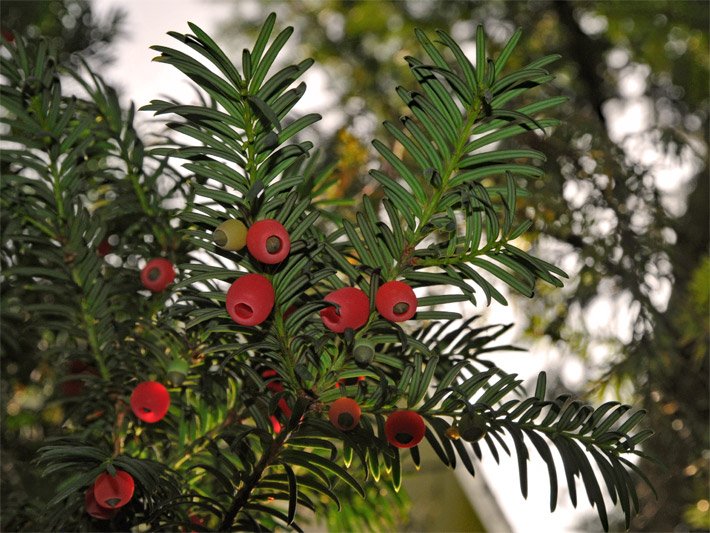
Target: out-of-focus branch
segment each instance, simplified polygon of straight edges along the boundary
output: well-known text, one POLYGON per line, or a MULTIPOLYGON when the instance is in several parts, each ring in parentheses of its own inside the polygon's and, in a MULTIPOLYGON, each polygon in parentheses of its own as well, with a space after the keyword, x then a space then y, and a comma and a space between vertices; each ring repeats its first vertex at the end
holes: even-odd
POLYGON ((569 58, 576 62, 579 67, 578 75, 585 88, 586 93, 601 123, 606 127, 606 121, 602 109, 603 103, 612 96, 608 85, 598 71, 599 65, 603 64, 603 46, 606 42, 599 38, 593 39, 582 31, 574 16, 574 4, 568 0, 555 0, 554 7, 560 22, 565 28, 570 41, 565 48, 569 58))

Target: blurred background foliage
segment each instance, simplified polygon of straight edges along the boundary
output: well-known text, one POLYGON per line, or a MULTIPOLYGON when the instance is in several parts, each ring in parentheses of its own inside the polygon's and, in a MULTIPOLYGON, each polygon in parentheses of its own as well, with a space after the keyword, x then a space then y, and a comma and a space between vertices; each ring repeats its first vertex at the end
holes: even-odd
POLYGON ((119 9, 112 10, 106 17, 98 18, 88 0, 4 0, 0 5, 0 25, 6 38, 17 32, 30 38, 42 36, 47 38, 63 61, 70 60, 72 53, 81 53, 84 57, 93 56, 105 62, 111 60, 110 44, 122 36, 122 30, 125 19, 125 13, 119 9))
MULTIPOLYGON (((646 452, 661 459, 665 466, 643 465, 658 493, 658 499, 640 485, 641 511, 631 526, 638 531, 705 530, 710 529, 708 403, 709 275, 708 240, 708 36, 710 5, 703 1, 470 1, 444 0, 385 2, 302 0, 234 2, 234 16, 223 23, 221 40, 240 50, 269 11, 276 11, 280 20, 296 27, 293 55, 316 59, 314 70, 325 85, 325 118, 318 131, 333 144, 323 154, 340 178, 337 194, 350 199, 374 191, 366 171, 375 156, 368 140, 382 136, 381 122, 403 114, 394 87, 410 85, 404 56, 422 56, 414 41, 414 28, 449 30, 468 53, 473 52, 475 24, 482 22, 493 42, 501 46, 517 26, 524 30, 515 60, 522 65, 543 54, 559 53, 563 58, 554 66, 556 90, 570 98, 556 113, 564 122, 549 139, 530 134, 527 144, 548 154, 545 179, 536 181, 520 210, 537 221, 523 246, 568 271, 571 280, 562 291, 538 286, 536 299, 515 301, 527 318, 526 331, 530 341, 543 344, 560 355, 550 373, 572 361, 583 366, 584 382, 557 377, 557 391, 621 399, 646 408, 655 437, 646 444, 646 452)), ((26 466, 41 439, 55 431, 68 404, 55 402, 54 373, 41 354, 47 343, 40 325, 23 322, 20 312, 14 331, 2 331, 2 506, 19 497, 31 471, 26 466)), ((0 5, 0 28, 21 34, 49 36, 68 62, 75 51, 102 61, 110 60, 111 43, 120 36, 122 15, 118 10, 99 20, 88 1, 4 1, 0 5)))
MULTIPOLYGON (((32 516, 42 512, 42 507, 27 506, 28 501, 48 501, 53 491, 30 463, 44 438, 58 433, 67 412, 71 413, 77 406, 74 398, 83 387, 90 386, 97 369, 82 365, 58 369, 53 364, 52 346, 58 349, 73 342, 66 331, 56 335, 12 301, 12 289, 3 278, 0 284, 3 329, 0 333, 0 355, 2 360, 0 386, 2 429, 0 435, 0 482, 2 486, 0 502, 3 518, 3 530, 15 530, 6 520, 11 517, 19 523, 23 523, 23 516, 32 516)), ((105 17, 97 17, 91 3, 85 0, 8 0, 0 3, 0 29, 4 40, 12 41, 19 35, 31 38, 46 37, 62 62, 75 62, 77 53, 99 65, 112 61, 111 44, 121 36, 124 13, 117 9, 105 17)), ((3 258, 12 252, 6 248, 6 230, 12 226, 12 209, 0 209, 0 226, 3 238, 3 258)), ((37 294, 34 301, 24 303, 40 303, 44 296, 37 294)), ((8 162, 3 159, 1 172, 6 174, 8 162)))

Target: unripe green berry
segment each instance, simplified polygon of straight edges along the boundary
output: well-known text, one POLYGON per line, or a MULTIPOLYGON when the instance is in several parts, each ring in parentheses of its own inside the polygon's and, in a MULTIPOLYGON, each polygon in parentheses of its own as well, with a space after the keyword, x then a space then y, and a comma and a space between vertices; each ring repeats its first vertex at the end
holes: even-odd
POLYGON ((486 422, 483 416, 479 414, 465 413, 461 418, 458 424, 458 431, 460 438, 461 438, 469 442, 475 442, 481 439, 486 433, 486 422))
POLYGON ((367 365, 371 363, 374 359, 375 353, 374 347, 372 343, 365 340, 360 340, 355 343, 352 349, 352 354, 356 362, 360 365, 367 365))
POLYGON ((169 379, 171 383, 176 386, 180 386, 184 381, 187 375, 189 369, 189 365, 185 360, 181 359, 174 359, 168 366, 167 370, 167 374, 169 379))
POLYGON ((230 251, 237 251, 242 249, 246 244, 247 227, 241 221, 234 219, 228 219, 217 227, 213 233, 213 242, 222 249, 230 251))

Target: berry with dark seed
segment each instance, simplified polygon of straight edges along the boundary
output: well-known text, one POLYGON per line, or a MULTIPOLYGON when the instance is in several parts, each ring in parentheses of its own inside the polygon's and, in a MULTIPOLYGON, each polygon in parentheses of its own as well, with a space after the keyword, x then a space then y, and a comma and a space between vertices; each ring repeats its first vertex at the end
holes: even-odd
POLYGON ((389 281, 380 286, 375 297, 375 305, 381 316, 388 320, 395 322, 400 322, 408 320, 412 318, 416 312, 417 308, 417 298, 411 287, 405 283, 400 281, 389 281))
POLYGON ((329 412, 329 420, 334 426, 342 431, 349 431, 355 428, 359 423, 361 416, 361 409, 358 403, 354 399, 342 397, 335 401, 330 405, 329 412))
POLYGON ((242 221, 234 219, 230 219, 221 223, 213 232, 212 238, 215 245, 225 250, 232 251, 239 251, 246 245, 247 229, 242 221))
POLYGON ((399 410, 392 413, 387 419, 385 423, 385 434, 389 443, 399 448, 410 448, 416 446, 423 438, 426 431, 426 427, 423 418, 417 412, 409 410, 399 410))
POLYGON ((145 288, 153 292, 162 292, 168 285, 174 281, 175 277, 175 273, 172 262, 164 258, 154 258, 147 262, 140 275, 141 282, 145 288))
POLYGON ((254 223, 248 230, 246 237, 246 245, 252 257, 261 262, 267 264, 276 264, 281 262, 286 259, 290 251, 290 237, 284 226, 276 220, 272 219, 266 219, 254 223))
POLYGON ((97 501, 94 494, 94 487, 90 486, 86 491, 84 500, 85 506, 85 511, 92 517, 101 520, 107 520, 113 517, 117 512, 117 510, 100 506, 97 501))
POLYGON ((104 238, 98 245, 96 249, 99 256, 104 257, 112 252, 113 248, 108 239, 109 238, 104 238))
POLYGON ((94 496, 98 505, 107 509, 117 509, 127 504, 131 499, 134 493, 135 486, 133 476, 122 470, 116 469, 116 475, 112 476, 107 472, 100 474, 95 481, 93 487, 94 496))
POLYGON ((165 386, 158 382, 152 381, 147 381, 139 384, 133 391, 130 398, 130 403, 133 413, 140 419, 148 423, 155 423, 163 419, 169 409, 170 403, 170 396, 168 391, 165 386))

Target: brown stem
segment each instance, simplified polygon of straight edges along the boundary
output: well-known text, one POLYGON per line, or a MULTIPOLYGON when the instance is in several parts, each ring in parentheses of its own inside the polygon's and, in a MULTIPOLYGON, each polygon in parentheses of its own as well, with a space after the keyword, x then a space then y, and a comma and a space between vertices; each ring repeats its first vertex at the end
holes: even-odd
POLYGON ((272 462, 276 457, 281 447, 288 436, 289 432, 284 430, 273 440, 271 445, 265 452, 242 487, 237 493, 233 501, 223 519, 219 527, 219 531, 228 531, 232 530, 234 520, 241 509, 248 501, 251 493, 257 485, 262 476, 264 471, 272 462))
POLYGON ((116 418, 114 426, 114 456, 120 456, 123 450, 124 438, 122 433, 126 412, 126 404, 122 399, 118 399, 115 406, 116 412, 116 418))

